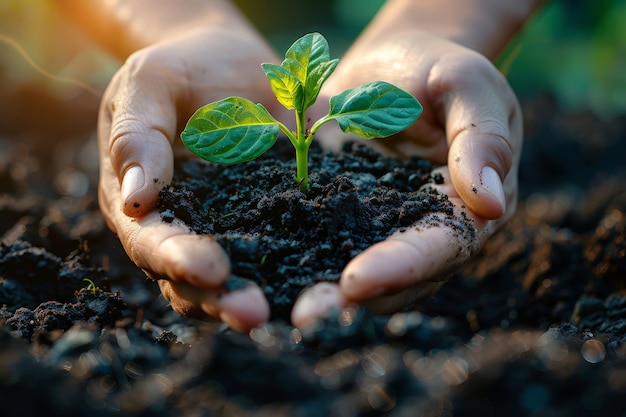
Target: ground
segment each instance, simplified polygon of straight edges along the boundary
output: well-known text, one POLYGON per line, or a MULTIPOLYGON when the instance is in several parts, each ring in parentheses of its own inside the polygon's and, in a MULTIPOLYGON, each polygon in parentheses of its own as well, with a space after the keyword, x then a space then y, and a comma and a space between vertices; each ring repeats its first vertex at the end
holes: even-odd
MULTIPOLYGON (((547 95, 523 100, 526 136, 520 176, 520 205, 513 219, 429 301, 413 310, 385 318, 364 309, 347 309, 307 332, 293 328, 284 319, 284 309, 274 307, 273 321, 247 334, 236 333, 215 322, 206 323, 178 316, 159 295, 157 286, 131 265, 98 212, 95 190, 94 147, 70 138, 52 151, 20 145, 9 138, 0 139, 0 235, 0 392, 4 415, 91 416, 127 415, 322 416, 362 415, 523 416, 625 415, 626 371, 626 181, 626 117, 602 121, 589 112, 564 112, 547 95)), ((266 294, 288 302, 293 293, 268 284, 266 294)))

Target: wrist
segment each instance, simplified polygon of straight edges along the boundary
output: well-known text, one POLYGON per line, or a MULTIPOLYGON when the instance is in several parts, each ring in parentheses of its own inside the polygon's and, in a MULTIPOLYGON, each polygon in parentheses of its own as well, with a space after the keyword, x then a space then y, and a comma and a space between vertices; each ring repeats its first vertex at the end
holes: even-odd
POLYGON ((129 2, 124 0, 57 0, 55 4, 61 13, 101 46, 123 61, 132 53, 143 48, 202 28, 219 27, 240 32, 245 31, 254 32, 254 29, 234 6, 227 0, 185 0, 181 1, 159 0, 134 0, 129 2))
POLYGON ((433 34, 460 44, 478 52, 490 59, 495 59, 499 54, 513 38, 537 9, 543 4, 545 0, 525 0, 513 1, 491 0, 439 0, 435 3, 411 0, 389 0, 365 32, 370 32, 368 36, 376 37, 380 31, 397 30, 417 30, 433 34))

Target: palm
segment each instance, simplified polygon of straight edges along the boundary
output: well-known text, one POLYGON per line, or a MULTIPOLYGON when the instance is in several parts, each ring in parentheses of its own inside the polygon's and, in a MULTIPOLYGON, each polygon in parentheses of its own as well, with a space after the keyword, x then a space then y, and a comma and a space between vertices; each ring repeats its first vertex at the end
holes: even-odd
MULTIPOLYGON (((405 32, 400 39, 391 34, 359 43, 349 52, 325 86, 322 93, 327 97, 377 78, 392 83, 414 94, 424 107, 423 114, 414 125, 395 137, 369 143, 382 151, 401 156, 418 155, 441 165, 435 170, 445 178, 443 184, 434 186, 455 205, 456 220, 448 218, 445 224, 456 223, 456 227, 431 227, 419 224, 403 233, 398 233, 371 247, 359 255, 344 269, 339 286, 324 285, 304 293, 294 308, 291 320, 302 326, 312 317, 324 316, 328 310, 354 302, 367 303, 384 312, 396 311, 438 289, 451 271, 469 259, 482 245, 513 213, 517 194, 517 168, 521 146, 521 117, 517 101, 503 78, 486 59, 474 52, 448 41, 419 33, 412 40, 405 32)), ((346 138, 337 131, 328 130, 322 140, 331 146, 346 138)), ((325 111, 320 104, 317 112, 325 111)))

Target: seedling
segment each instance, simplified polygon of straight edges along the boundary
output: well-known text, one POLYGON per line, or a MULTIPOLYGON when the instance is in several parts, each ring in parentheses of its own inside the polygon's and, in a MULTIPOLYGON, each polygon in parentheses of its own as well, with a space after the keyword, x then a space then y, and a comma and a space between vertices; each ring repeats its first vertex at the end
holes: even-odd
POLYGON ((95 283, 91 279, 87 278, 83 278, 83 281, 87 282, 87 286, 84 288, 88 291, 92 291, 92 292, 95 296, 98 289, 98 288, 95 283))
POLYGON ((198 156, 208 161, 221 164, 231 164, 249 161, 261 155, 273 146, 281 132, 287 137, 295 148, 296 160, 296 181, 304 193, 308 190, 308 151, 315 134, 322 125, 335 119, 343 132, 349 132, 367 139, 388 137, 403 130, 412 124, 422 112, 422 106, 411 94, 391 84, 381 81, 371 82, 344 92, 330 98, 330 108, 327 114, 307 127, 306 111, 315 103, 323 84, 334 71, 340 60, 330 58, 329 47, 326 39, 320 33, 310 33, 297 40, 287 51, 281 65, 266 63, 262 65, 278 102, 286 108, 295 112, 296 130, 292 131, 268 112, 264 106, 244 98, 233 96, 206 105, 197 110, 189 120, 181 136, 184 145, 198 156))

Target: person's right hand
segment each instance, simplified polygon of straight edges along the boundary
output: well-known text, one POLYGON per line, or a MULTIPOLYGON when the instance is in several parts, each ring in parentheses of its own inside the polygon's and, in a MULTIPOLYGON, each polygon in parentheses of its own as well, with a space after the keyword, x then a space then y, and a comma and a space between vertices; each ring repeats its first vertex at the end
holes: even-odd
MULTIPOLYGON (((424 105, 424 113, 413 125, 393 138, 366 142, 387 154, 405 158, 415 155, 431 160, 439 166, 434 170, 444 179, 442 184, 427 184, 428 188, 438 189, 454 205, 455 219, 437 215, 438 227, 432 227, 434 217, 428 216, 403 232, 397 232, 359 254, 344 269, 339 284, 321 283, 302 293, 292 312, 292 322, 299 327, 305 327, 353 303, 367 305, 378 312, 390 314, 404 309, 426 299, 439 289, 453 272, 479 251, 482 246, 515 212, 518 189, 517 175, 522 146, 522 116, 518 101, 502 74, 484 57, 475 51, 431 33, 418 30, 396 30, 392 24, 357 42, 342 61, 326 84, 321 94, 329 97, 370 81, 381 80, 390 82, 412 93, 424 105)), ((320 135, 325 144, 335 147, 347 137, 337 129, 329 129, 320 135)), ((328 101, 317 111, 322 114, 328 111, 328 101)))
POLYGON ((180 314, 204 318, 208 315, 217 317, 235 329, 247 330, 269 319, 269 306, 260 288, 252 283, 243 289, 227 292, 222 289, 230 274, 229 259, 221 248, 211 237, 194 235, 181 223, 165 224, 155 208, 160 189, 172 180, 175 141, 190 115, 201 105, 232 95, 240 95, 269 106, 276 103, 260 64, 278 61, 269 46, 253 32, 207 27, 135 52, 114 76, 104 95, 99 115, 98 132, 100 163, 99 204, 108 225, 118 236, 131 260, 151 277, 158 280, 162 294, 180 314))

